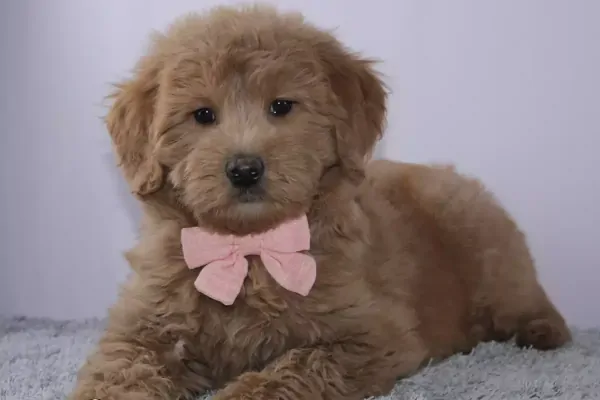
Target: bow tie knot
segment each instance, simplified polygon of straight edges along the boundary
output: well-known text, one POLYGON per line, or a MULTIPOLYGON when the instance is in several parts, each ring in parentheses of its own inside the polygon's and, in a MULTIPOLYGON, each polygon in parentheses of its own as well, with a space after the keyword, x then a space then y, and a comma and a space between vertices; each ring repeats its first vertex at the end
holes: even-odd
POLYGON ((286 289, 304 296, 308 294, 316 279, 316 262, 312 257, 301 252, 310 248, 310 232, 306 216, 287 222, 272 230, 259 234, 240 237, 232 235, 220 235, 208 232, 198 227, 181 229, 181 240, 184 259, 190 269, 202 267, 194 286, 202 293, 227 305, 233 304, 242 287, 248 272, 248 263, 245 257, 249 255, 259 255, 267 270, 276 282, 286 289))
POLYGON ((235 251, 244 256, 249 255, 259 255, 262 249, 263 239, 261 236, 253 235, 243 237, 239 238, 235 237, 233 240, 233 244, 235 251))

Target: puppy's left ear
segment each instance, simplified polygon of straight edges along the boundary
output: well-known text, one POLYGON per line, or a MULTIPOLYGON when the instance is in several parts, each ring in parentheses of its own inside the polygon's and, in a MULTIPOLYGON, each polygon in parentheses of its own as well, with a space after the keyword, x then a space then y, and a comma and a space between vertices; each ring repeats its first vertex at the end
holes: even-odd
POLYGON ((339 161, 343 171, 348 178, 356 184, 360 183, 364 177, 364 167, 367 159, 371 154, 377 142, 383 135, 385 127, 387 94, 385 85, 373 67, 374 61, 365 59, 343 48, 336 42, 321 45, 320 52, 335 99, 339 109, 338 118, 335 128, 335 136, 339 161))
POLYGON ((135 76, 131 79, 118 85, 116 91, 109 96, 114 101, 105 120, 119 163, 133 193, 140 196, 145 196, 157 191, 163 184, 164 174, 161 166, 156 159, 153 150, 156 144, 156 136, 153 132, 153 124, 158 87, 158 76, 161 66, 157 59, 150 56, 141 60, 136 67, 135 76))

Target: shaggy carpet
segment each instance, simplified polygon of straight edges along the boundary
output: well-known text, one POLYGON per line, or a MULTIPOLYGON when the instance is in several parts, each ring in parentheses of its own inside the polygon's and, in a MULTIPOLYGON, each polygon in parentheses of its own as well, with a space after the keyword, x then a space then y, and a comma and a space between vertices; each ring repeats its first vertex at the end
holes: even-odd
MULTIPOLYGON (((558 399, 600 399, 600 330, 576 330, 574 343, 557 351, 543 352, 532 350, 519 350, 509 344, 488 343, 480 345, 469 355, 457 355, 439 364, 426 368, 419 374, 399 382, 392 394, 378 400, 448 400, 471 399, 483 400, 558 399)), ((0 317, 0 400, 63 400, 73 385, 76 371, 99 336, 102 324, 98 321, 62 322, 34 319, 0 317)))

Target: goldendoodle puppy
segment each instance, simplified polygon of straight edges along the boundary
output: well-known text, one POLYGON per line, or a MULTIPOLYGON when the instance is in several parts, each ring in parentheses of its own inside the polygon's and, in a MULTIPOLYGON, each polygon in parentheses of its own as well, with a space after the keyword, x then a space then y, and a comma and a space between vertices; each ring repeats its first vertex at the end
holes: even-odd
POLYGON ((265 6, 215 9, 205 15, 190 15, 176 22, 164 35, 158 35, 131 79, 118 86, 106 121, 124 175, 143 208, 144 219, 138 244, 126 256, 134 272, 110 314, 106 331, 80 372, 71 400, 132 400, 191 399, 201 392, 216 389, 216 399, 357 400, 389 392, 396 380, 414 372, 426 362, 469 350, 480 341, 516 339, 518 345, 550 350, 571 340, 569 330, 541 287, 523 233, 479 181, 459 175, 452 168, 367 160, 384 127, 387 94, 371 63, 346 49, 329 33, 316 29, 296 13, 282 13, 265 6))

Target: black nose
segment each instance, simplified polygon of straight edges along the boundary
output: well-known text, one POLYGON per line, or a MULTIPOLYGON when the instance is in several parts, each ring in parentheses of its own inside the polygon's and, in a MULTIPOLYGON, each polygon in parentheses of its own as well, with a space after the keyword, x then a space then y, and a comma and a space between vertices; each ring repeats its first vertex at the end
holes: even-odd
POLYGON ((261 158, 252 156, 236 156, 227 162, 226 167, 226 173, 229 180, 230 180, 234 187, 243 188, 248 188, 258 183, 264 172, 264 164, 261 158))

